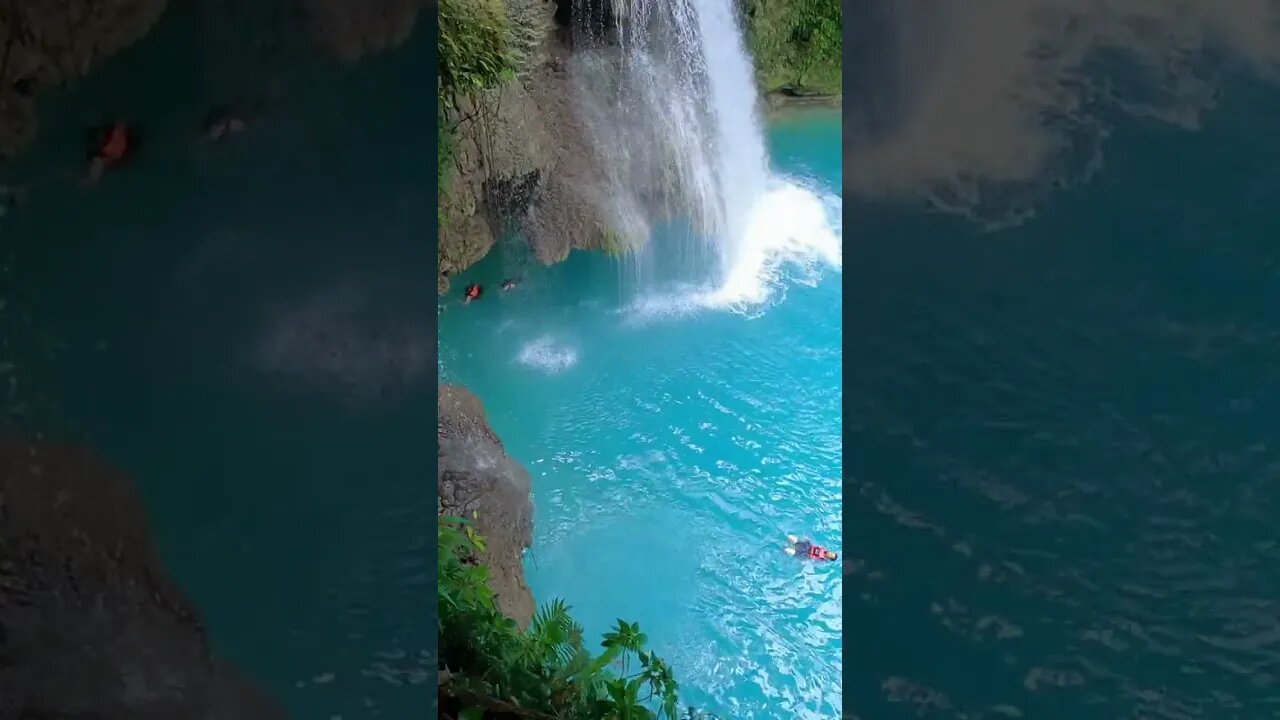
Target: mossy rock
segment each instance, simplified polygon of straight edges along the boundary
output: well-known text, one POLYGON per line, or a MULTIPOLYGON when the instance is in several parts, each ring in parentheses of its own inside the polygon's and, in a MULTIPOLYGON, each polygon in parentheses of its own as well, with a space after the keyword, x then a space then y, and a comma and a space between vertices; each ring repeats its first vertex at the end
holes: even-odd
POLYGON ((745 8, 748 46, 754 58, 760 84, 765 93, 781 93, 793 96, 832 96, 840 94, 842 79, 842 15, 840 0, 747 0, 745 8))

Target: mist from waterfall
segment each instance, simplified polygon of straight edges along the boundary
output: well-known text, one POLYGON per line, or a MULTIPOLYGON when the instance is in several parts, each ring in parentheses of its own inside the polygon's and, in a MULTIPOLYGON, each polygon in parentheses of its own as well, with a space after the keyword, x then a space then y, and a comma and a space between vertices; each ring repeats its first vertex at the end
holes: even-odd
POLYGON ((612 224, 610 231, 642 266, 652 238, 662 233, 668 237, 660 252, 678 255, 678 266, 697 275, 696 283, 715 290, 683 296, 701 306, 758 303, 768 296, 770 270, 784 259, 816 255, 839 267, 839 240, 832 226, 838 226, 838 199, 828 202, 784 179, 771 176, 753 64, 747 52, 734 0, 633 0, 616 3, 612 12, 596 3, 578 1, 574 30, 576 50, 570 68, 579 91, 576 103, 592 138, 607 184, 594 190, 596 201, 612 224), (778 191, 797 206, 779 207, 778 191), (692 242, 672 242, 672 235, 691 238, 692 242))

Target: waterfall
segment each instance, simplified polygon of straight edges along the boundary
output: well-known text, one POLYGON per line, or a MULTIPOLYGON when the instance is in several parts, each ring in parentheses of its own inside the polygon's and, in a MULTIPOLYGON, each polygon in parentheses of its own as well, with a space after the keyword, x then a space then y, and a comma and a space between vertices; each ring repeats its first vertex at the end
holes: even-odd
POLYGON ((768 169, 763 130, 757 105, 757 90, 752 63, 745 50, 743 41, 731 8, 732 0, 693 0, 701 43, 700 50, 710 98, 707 138, 710 146, 715 148, 715 195, 717 210, 721 215, 717 229, 726 273, 740 260, 738 251, 746 236, 746 224, 766 190, 768 169))
MULTIPOLYGON (((671 221, 688 224, 698 250, 682 260, 708 275, 697 281, 719 292, 703 298, 711 303, 758 302, 767 294, 762 275, 780 247, 798 245, 792 231, 782 229, 781 218, 762 215, 782 209, 769 200, 779 181, 771 176, 753 62, 747 51, 737 0, 569 0, 575 3, 573 74, 578 91, 577 103, 607 183, 596 191, 596 200, 630 249, 643 248, 659 227, 671 221)), ((808 203, 797 225, 826 235, 823 244, 836 247, 821 200, 813 196, 806 201, 793 194, 790 199, 808 203)))

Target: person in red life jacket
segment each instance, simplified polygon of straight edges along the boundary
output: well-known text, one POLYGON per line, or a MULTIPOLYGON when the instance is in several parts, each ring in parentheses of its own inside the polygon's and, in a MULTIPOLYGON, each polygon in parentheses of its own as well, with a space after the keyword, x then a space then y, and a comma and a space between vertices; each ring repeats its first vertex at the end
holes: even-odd
POLYGON ((789 555, 817 561, 833 561, 838 559, 838 554, 806 539, 800 539, 793 535, 788 535, 789 546, 785 548, 785 552, 789 555))
POLYGON ((483 291, 482 286, 477 283, 473 283, 465 289, 463 302, 466 304, 479 298, 483 291))
POLYGON ((116 122, 96 133, 91 143, 85 180, 90 183, 97 181, 106 169, 120 165, 131 156, 136 144, 136 138, 133 129, 124 123, 116 122))

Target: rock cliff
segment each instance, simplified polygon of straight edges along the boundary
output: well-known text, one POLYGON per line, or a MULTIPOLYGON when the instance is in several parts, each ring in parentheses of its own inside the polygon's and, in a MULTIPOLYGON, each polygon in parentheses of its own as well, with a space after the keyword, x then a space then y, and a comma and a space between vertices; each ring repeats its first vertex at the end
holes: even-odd
POLYGON ((535 259, 547 265, 564 259, 572 249, 605 249, 607 228, 595 205, 583 195, 583 189, 603 186, 603 173, 590 153, 586 130, 572 108, 573 90, 567 70, 567 35, 556 23, 557 4, 551 0, 502 0, 500 13, 510 27, 518 28, 514 53, 521 59, 515 77, 497 87, 449 98, 442 121, 452 132, 451 147, 441 149, 448 154, 441 175, 439 265, 440 292, 448 288, 447 276, 467 268, 482 258, 505 231, 518 227, 528 240, 535 259))
POLYGON ((129 479, 85 448, 8 437, 0 439, 0 720, 47 718, 246 720, 284 718, 283 712, 226 666, 214 661, 198 612, 166 574, 151 543, 142 504, 129 479))
POLYGON ((489 569, 491 586, 500 609, 524 628, 533 616, 534 602, 523 573, 523 551, 532 544, 532 507, 530 478, 526 470, 507 455, 502 443, 487 422, 482 404, 473 394, 461 387, 441 385, 439 389, 438 422, 438 474, 439 514, 470 518, 487 543, 484 563, 489 569))

